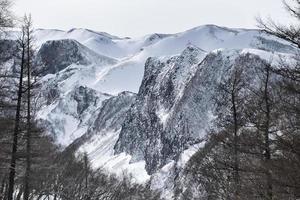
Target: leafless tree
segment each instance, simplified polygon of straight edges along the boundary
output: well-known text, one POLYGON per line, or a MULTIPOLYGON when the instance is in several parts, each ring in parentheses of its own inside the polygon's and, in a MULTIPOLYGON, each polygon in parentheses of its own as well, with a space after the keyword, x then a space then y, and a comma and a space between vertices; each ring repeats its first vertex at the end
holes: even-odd
POLYGON ((283 57, 276 68, 271 68, 271 71, 281 77, 277 84, 278 89, 280 92, 280 101, 279 106, 281 122, 279 123, 280 133, 276 135, 276 150, 282 152, 281 156, 276 156, 276 160, 273 163, 273 171, 277 172, 274 176, 277 184, 281 185, 283 192, 295 194, 295 198, 299 198, 300 192, 294 192, 296 191, 300 191, 300 177, 296 174, 300 174, 300 149, 298 148, 300 144, 300 109, 299 111, 300 103, 300 0, 294 0, 289 3, 285 1, 283 2, 287 11, 293 18, 295 22, 288 25, 282 25, 277 23, 272 20, 265 21, 261 19, 258 20, 258 26, 264 31, 275 35, 283 39, 287 40, 296 45, 299 49, 295 51, 293 58, 295 62, 290 62, 283 57))
POLYGON ((9 177, 9 179, 8 200, 13 200, 13 196, 15 183, 16 165, 17 158, 18 140, 19 135, 20 131, 21 108, 22 99, 23 87, 23 76, 25 67, 25 63, 26 43, 26 30, 22 27, 20 39, 18 41, 20 48, 22 56, 21 57, 20 71, 19 76, 19 83, 18 90, 17 103, 15 121, 15 127, 13 133, 13 138, 11 156, 10 170, 9 177))
POLYGON ((285 25, 279 24, 270 19, 266 21, 260 18, 257 19, 259 28, 260 28, 266 32, 272 34, 289 41, 296 45, 299 49, 300 47, 300 28, 299 24, 300 20, 300 1, 298 0, 293 0, 293 3, 288 3, 285 1, 283 1, 285 8, 296 21, 296 25, 291 23, 290 25, 285 25))
POLYGON ((215 98, 217 107, 217 114, 216 125, 223 133, 227 133, 228 137, 227 142, 227 146, 232 149, 233 161, 232 167, 233 171, 234 189, 234 199, 240 199, 240 162, 239 153, 240 149, 239 138, 239 133, 241 129, 245 124, 243 111, 245 106, 246 91, 248 80, 248 76, 243 66, 238 63, 232 69, 231 74, 228 79, 221 82, 218 87, 218 91, 215 98))
POLYGON ((25 16, 23 20, 23 28, 25 29, 26 43, 26 52, 27 56, 26 59, 27 83, 26 87, 27 95, 27 122, 26 137, 25 135, 26 141, 26 164, 24 182, 24 200, 28 200, 29 198, 30 190, 29 186, 31 169, 31 151, 32 133, 31 135, 32 129, 32 121, 31 110, 32 98, 33 98, 31 93, 32 87, 32 75, 31 77, 33 65, 32 67, 32 65, 34 57, 33 44, 33 33, 32 20, 30 14, 29 16, 25 16))

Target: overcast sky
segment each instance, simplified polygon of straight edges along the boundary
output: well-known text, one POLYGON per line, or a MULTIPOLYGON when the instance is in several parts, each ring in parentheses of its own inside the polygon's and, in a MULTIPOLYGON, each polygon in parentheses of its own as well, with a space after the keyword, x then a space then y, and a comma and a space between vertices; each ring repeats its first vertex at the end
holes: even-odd
POLYGON ((99 31, 103 31, 120 36, 141 36, 147 34, 156 32, 163 33, 173 33, 183 31, 204 24, 214 24, 222 26, 232 27, 255 28, 255 17, 259 15, 266 17, 271 16, 276 20, 283 22, 287 20, 288 16, 282 6, 281 0, 14 0, 15 4, 14 9, 17 15, 21 16, 26 12, 32 14, 36 28, 53 28, 67 30, 74 28, 87 28, 99 31))

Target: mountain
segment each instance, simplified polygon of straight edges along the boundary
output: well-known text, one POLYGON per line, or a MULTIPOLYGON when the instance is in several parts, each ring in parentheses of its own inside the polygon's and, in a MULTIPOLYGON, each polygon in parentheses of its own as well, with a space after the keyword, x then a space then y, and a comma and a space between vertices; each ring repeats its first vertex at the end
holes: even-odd
MULTIPOLYGON (((216 50, 209 53, 204 53, 201 49, 194 47, 188 47, 181 55, 165 59, 149 58, 145 66, 145 75, 140 89, 133 107, 129 110, 128 114, 115 147, 116 152, 126 152, 132 156, 134 162, 139 162, 144 159, 146 163, 146 170, 151 176, 151 184, 152 188, 162 190, 164 195, 168 199, 172 196, 176 181, 186 178, 181 173, 190 157, 199 149, 203 146, 206 137, 210 130, 214 127, 213 120, 216 116, 215 109, 215 105, 213 100, 219 92, 219 84, 225 82, 230 78, 235 68, 241 67, 245 70, 244 74, 249 74, 251 78, 247 80, 249 85, 255 85, 259 82, 259 78, 256 74, 257 70, 263 69, 269 59, 273 59, 273 64, 288 54, 283 54, 277 55, 267 51, 246 49, 242 50, 227 50, 229 49, 216 50)), ((192 185, 192 178, 189 185, 192 185)))
POLYGON ((154 57, 171 56, 180 54, 187 46, 194 45, 208 52, 219 48, 234 49, 238 49, 249 48, 286 53, 294 51, 290 44, 273 36, 262 33, 257 30, 237 29, 232 29, 210 25, 205 25, 181 33, 173 34, 152 34, 138 38, 121 38, 107 34, 92 31, 84 29, 73 29, 69 31, 47 30, 37 30, 35 34, 38 47, 42 46, 46 41, 53 40, 73 39, 80 43, 99 55, 105 56, 117 60, 115 64, 99 67, 98 64, 95 68, 87 67, 80 72, 86 74, 84 77, 75 73, 69 79, 75 78, 77 81, 79 78, 74 76, 79 76, 83 79, 88 76, 88 80, 82 80, 81 84, 99 91, 115 95, 123 91, 131 91, 137 93, 141 84, 144 73, 144 64, 149 57, 154 57), (123 53, 117 54, 116 50, 123 53), (102 42, 104 37, 106 42, 102 42))
MULTIPOLYGON (((145 65, 145 74, 135 104, 130 110, 123 126, 120 137, 115 147, 117 152, 126 152, 133 156, 133 161, 145 160, 147 164, 147 171, 151 174, 160 167, 166 164, 167 161, 173 159, 174 156, 187 148, 185 135, 190 138, 189 133, 200 129, 196 126, 193 130, 185 125, 187 118, 181 115, 177 117, 172 116, 178 114, 178 106, 180 106, 182 96, 187 85, 197 68, 197 64, 205 57, 206 53, 199 48, 190 46, 185 49, 181 55, 169 58, 160 59, 154 58, 149 58, 145 65)), ((200 138, 198 134, 194 138, 200 138)), ((186 114, 191 112, 187 109, 186 114)))
MULTIPOLYGON (((38 114, 38 119, 56 139, 57 142, 75 153, 87 152, 94 168, 102 167, 109 172, 122 176, 124 171, 132 175, 133 181, 144 183, 149 180, 153 189, 163 189, 163 195, 168 199, 172 199, 175 177, 181 177, 181 172, 189 158, 203 145, 203 140, 211 127, 215 109, 212 99, 217 91, 217 84, 227 79, 230 75, 235 66, 241 65, 249 74, 253 73, 254 68, 262 67, 264 62, 270 62, 274 65, 281 57, 287 57, 296 50, 290 43, 257 30, 241 29, 233 29, 211 25, 206 25, 175 34, 152 34, 137 38, 122 38, 105 33, 84 29, 74 29, 67 31, 38 29, 35 33, 38 51, 36 61, 41 70, 41 109, 38 114)), ((12 32, 6 43, 13 43, 18 33, 12 32)), ((0 58, 9 66, 13 67, 12 58, 0 58)), ((255 76, 251 80, 255 85, 255 76)))
POLYGON ((59 73, 58 72, 73 64, 82 65, 89 65, 93 64, 102 65, 107 65, 116 63, 115 59, 100 55, 94 52, 88 48, 81 44, 75 40, 67 39, 61 40, 54 40, 45 42, 41 47, 38 52, 37 57, 37 61, 39 65, 43 66, 42 70, 41 68, 42 75, 59 73))

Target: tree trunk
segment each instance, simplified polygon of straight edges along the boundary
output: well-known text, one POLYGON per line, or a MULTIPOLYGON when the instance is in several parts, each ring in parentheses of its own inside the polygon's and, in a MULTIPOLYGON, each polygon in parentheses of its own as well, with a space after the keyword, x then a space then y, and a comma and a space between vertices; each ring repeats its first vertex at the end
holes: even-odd
POLYGON ((235 192, 234 196, 235 200, 238 200, 239 198, 239 191, 240 183, 239 170, 238 143, 238 128, 239 130, 238 124, 238 120, 236 102, 236 91, 237 74, 235 74, 233 86, 231 93, 231 100, 233 112, 234 128, 234 168, 234 176, 235 188, 235 192))
POLYGON ((265 161, 266 172, 267 192, 267 198, 268 200, 272 200, 273 199, 273 195, 272 191, 273 189, 272 182, 272 178, 270 170, 271 153, 270 148, 269 127, 270 129, 270 111, 269 92, 268 90, 269 84, 270 68, 268 64, 266 67, 266 77, 264 89, 265 110, 266 108, 265 115, 265 124, 264 135, 265 155, 264 153, 265 161))
POLYGON ((84 159, 85 173, 85 188, 87 191, 88 185, 88 156, 86 152, 84 155, 84 159))
POLYGON ((28 200, 29 199, 30 189, 29 185, 30 179, 31 158, 31 65, 30 61, 31 61, 30 51, 30 47, 31 43, 30 38, 31 37, 30 28, 29 24, 26 24, 27 46, 27 122, 26 141, 26 167, 24 183, 24 200, 28 200))
POLYGON ((17 103, 16 113, 15 122, 15 126, 13 134, 13 140, 11 158, 10 168, 9 179, 8 200, 13 200, 14 186, 15 182, 16 165, 18 142, 18 137, 20 125, 20 114, 22 97, 23 81, 24 62, 25 58, 25 44, 23 43, 24 39, 24 34, 22 37, 22 56, 20 73, 19 82, 18 92, 17 103))

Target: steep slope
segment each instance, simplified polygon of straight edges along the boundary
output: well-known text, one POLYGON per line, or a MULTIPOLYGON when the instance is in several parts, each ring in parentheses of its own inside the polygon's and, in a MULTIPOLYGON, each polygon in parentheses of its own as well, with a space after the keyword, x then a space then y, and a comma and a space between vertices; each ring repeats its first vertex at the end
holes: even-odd
POLYGON ((261 50, 248 49, 238 50, 217 50, 206 54, 201 50, 195 47, 188 47, 181 55, 169 58, 149 58, 145 67, 145 73, 143 81, 135 102, 129 111, 121 131, 119 139, 115 146, 116 153, 125 152, 132 156, 132 162, 137 162, 146 161, 146 171, 151 175, 151 188, 162 190, 163 196, 167 199, 173 199, 175 183, 181 179, 181 172, 189 158, 202 146, 205 137, 210 129, 214 127, 213 121, 215 110, 214 100, 219 89, 218 85, 228 80, 235 68, 242 68, 248 76, 247 83, 254 87, 258 87, 259 78, 256 72, 265 67, 268 62, 275 65, 282 58, 289 58, 290 54, 274 53, 268 52, 261 50))
POLYGON ((117 63, 115 59, 100 55, 91 50, 85 46, 74 40, 68 39, 62 40, 54 40, 48 41, 42 45, 37 54, 36 59, 41 77, 42 86, 41 93, 41 100, 44 105, 38 115, 41 123, 45 124, 50 133, 54 136, 61 145, 66 146, 85 133, 95 110, 100 106, 102 101, 112 96, 99 92, 91 88, 87 87, 88 83, 92 82, 95 75, 95 70, 102 70, 107 66, 117 63))
MULTIPOLYGON (((277 56, 261 50, 220 50, 210 53, 202 60, 204 56, 202 51, 193 47, 188 47, 180 56, 176 56, 169 59, 157 59, 149 58, 146 64, 144 78, 134 106, 130 110, 121 131, 120 137, 115 147, 116 152, 126 152, 133 156, 133 161, 145 160, 147 170, 151 175, 172 160, 177 160, 182 152, 193 145, 201 142, 210 127, 214 114, 214 105, 212 101, 215 94, 217 94, 218 83, 227 79, 234 68, 240 66, 244 68, 247 74, 255 74, 255 69, 264 67, 265 62, 272 58, 277 56), (265 59, 260 57, 264 55, 265 59)), ((254 85, 257 77, 253 76, 251 79, 254 85)))
POLYGON ((47 106, 38 113, 38 117, 40 121, 44 124, 49 132, 55 137, 57 142, 62 145, 66 146, 72 143, 76 139, 85 133, 90 125, 93 122, 96 110, 101 106, 103 101, 111 97, 110 95, 101 93, 89 88, 81 86, 77 86, 69 92, 65 94, 61 94, 60 96, 56 98, 47 106))
POLYGON ((75 40, 67 39, 62 40, 56 40, 48 41, 42 45, 37 54, 37 59, 38 65, 41 65, 42 67, 41 71, 42 75, 50 74, 54 74, 64 69, 72 64, 81 65, 85 65, 85 66, 93 64, 101 65, 105 65, 114 64, 117 60, 105 56, 99 55, 81 44, 75 40))
POLYGON ((177 139, 171 142, 167 136, 166 136, 164 131, 167 126, 173 112, 179 102, 185 86, 197 69, 197 63, 201 61, 205 55, 204 51, 196 47, 190 46, 179 56, 176 56, 169 59, 166 58, 161 60, 153 58, 148 59, 145 66, 145 75, 136 101, 134 105, 130 110, 129 114, 123 126, 119 140, 115 147, 117 152, 121 152, 125 151, 133 156, 133 161, 146 160, 148 172, 152 173, 154 168, 155 169, 165 164, 160 162, 173 158, 168 156, 174 152, 180 152, 183 150, 180 144, 183 142, 179 135, 174 134, 177 139))
POLYGON ((150 178, 145 170, 145 162, 141 162, 130 164, 131 156, 124 153, 115 155, 114 146, 118 137, 127 112, 130 108, 135 99, 136 94, 128 92, 123 92, 102 102, 102 106, 97 109, 93 117, 95 120, 90 125, 86 133, 72 143, 68 148, 68 149, 78 153, 87 153, 92 164, 92 167, 97 168, 101 167, 111 173, 121 176, 125 173, 128 173, 136 182, 143 183, 150 178))

